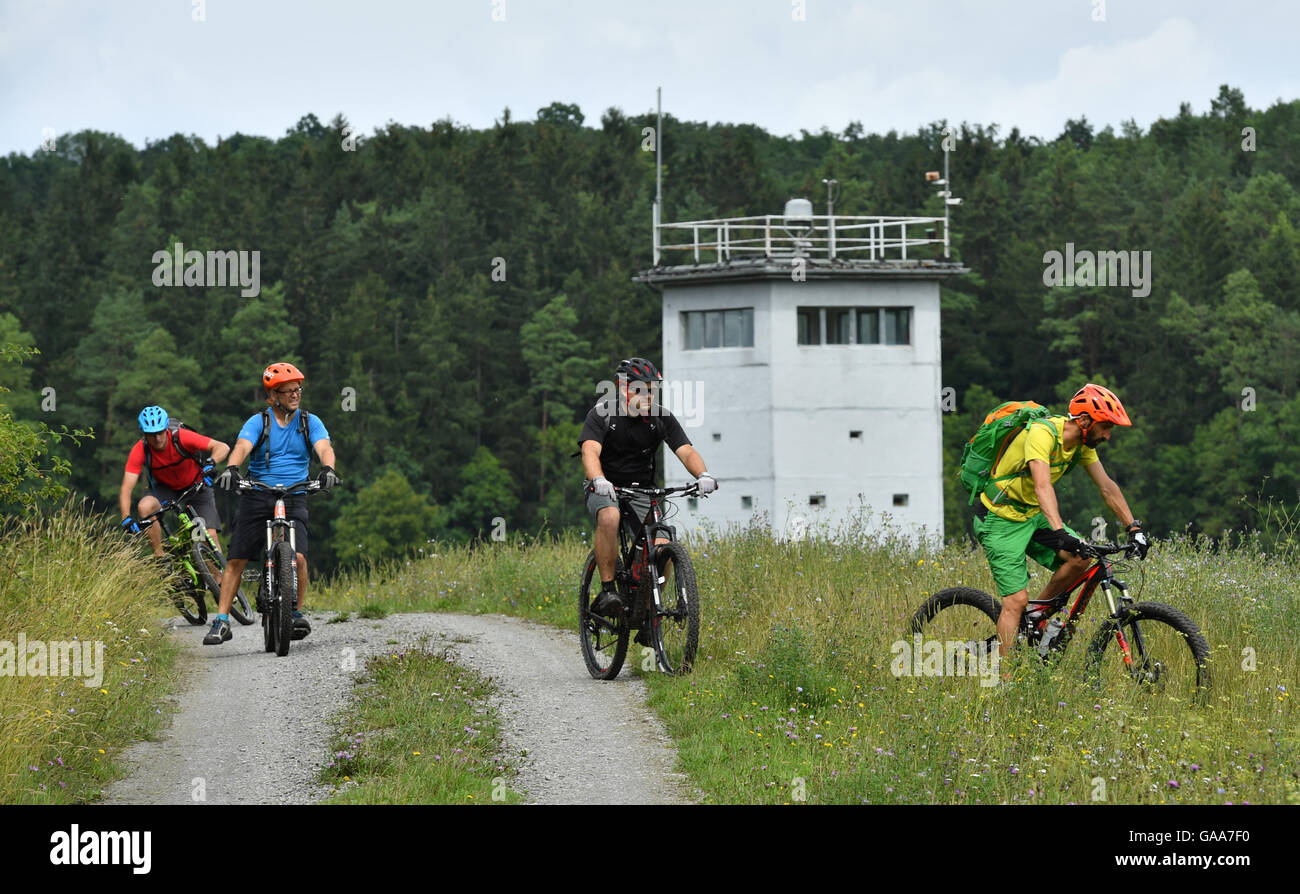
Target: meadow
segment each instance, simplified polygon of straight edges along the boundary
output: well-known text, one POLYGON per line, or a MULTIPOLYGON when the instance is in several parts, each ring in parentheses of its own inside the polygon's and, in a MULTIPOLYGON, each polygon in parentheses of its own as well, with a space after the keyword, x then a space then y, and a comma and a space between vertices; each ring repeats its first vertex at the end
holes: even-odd
MULTIPOLYGON (((993 591, 992 580, 981 550, 955 542, 940 550, 920 549, 901 538, 868 537, 852 529, 799 542, 775 539, 765 527, 757 526, 691 545, 702 604, 701 647, 693 672, 685 677, 646 671, 634 644, 623 673, 646 677, 651 702, 677 743, 682 770, 716 803, 1300 803, 1300 731, 1293 702, 1300 671, 1297 598, 1287 557, 1265 552, 1253 537, 1218 544, 1181 537, 1156 542, 1147 560, 1120 569, 1137 599, 1172 603, 1191 617, 1210 641, 1212 688, 1201 699, 1170 686, 1151 692, 1116 672, 1085 685, 1085 644, 1105 610, 1104 600, 1095 598, 1071 647, 1059 662, 1020 660, 1003 667, 1014 679, 993 687, 972 676, 896 676, 891 666, 912 614, 929 593, 960 584, 993 591)), ((588 549, 585 534, 431 549, 427 554, 341 575, 312 598, 313 607, 339 610, 497 612, 575 630, 578 579, 588 549)), ((1030 590, 1046 581, 1038 568, 1030 590)))

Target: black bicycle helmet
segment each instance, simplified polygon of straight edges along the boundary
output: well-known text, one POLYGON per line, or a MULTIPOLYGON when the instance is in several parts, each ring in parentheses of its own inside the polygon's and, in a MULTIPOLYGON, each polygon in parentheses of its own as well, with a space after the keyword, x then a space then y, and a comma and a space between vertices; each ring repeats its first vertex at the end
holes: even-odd
POLYGON ((620 362, 616 371, 618 376, 625 378, 629 381, 637 381, 649 383, 662 382, 662 376, 651 361, 638 357, 634 357, 620 362))

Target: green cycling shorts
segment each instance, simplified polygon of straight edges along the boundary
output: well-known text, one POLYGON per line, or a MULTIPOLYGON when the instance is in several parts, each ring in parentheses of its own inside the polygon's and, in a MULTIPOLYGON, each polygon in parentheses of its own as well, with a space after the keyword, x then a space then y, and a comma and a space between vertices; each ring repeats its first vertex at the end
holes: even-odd
MULTIPOLYGON (((999 595, 1003 598, 1028 587, 1029 578, 1026 557, 1034 559, 1038 564, 1054 572, 1063 564, 1055 550, 1031 539, 1038 530, 1051 530, 1051 526, 1041 512, 1026 521, 1009 521, 991 512, 983 518, 976 517, 972 523, 977 540, 985 550, 999 595)), ((1073 536, 1083 539, 1067 525, 1064 529, 1073 536)))

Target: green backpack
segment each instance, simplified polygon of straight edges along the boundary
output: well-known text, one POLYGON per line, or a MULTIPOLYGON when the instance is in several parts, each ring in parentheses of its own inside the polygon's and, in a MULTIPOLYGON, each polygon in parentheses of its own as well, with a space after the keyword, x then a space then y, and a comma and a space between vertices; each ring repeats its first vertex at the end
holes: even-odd
MULTIPOLYGON (((1056 427, 1046 420, 1053 415, 1048 409, 1032 401, 1010 401, 1000 405, 986 416, 983 423, 964 447, 957 474, 962 485, 970 494, 969 505, 973 505, 980 493, 985 493, 994 504, 1007 503, 1022 511, 1028 507, 1010 500, 998 483, 1030 474, 1027 466, 1019 471, 995 478, 991 477, 1007 448, 1018 434, 1034 423, 1046 425, 1051 431, 1058 446, 1061 439, 1056 427)), ((1065 472, 1069 471, 1078 459, 1081 451, 1077 450, 1066 465, 1065 472)))

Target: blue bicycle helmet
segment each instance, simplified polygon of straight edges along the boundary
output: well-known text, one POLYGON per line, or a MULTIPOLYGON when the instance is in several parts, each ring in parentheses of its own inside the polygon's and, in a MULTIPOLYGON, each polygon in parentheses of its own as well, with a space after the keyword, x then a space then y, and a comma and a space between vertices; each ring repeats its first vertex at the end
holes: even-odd
POLYGON ((167 429, 169 420, 167 413, 161 406, 147 406, 141 411, 138 417, 138 423, 141 430, 145 434, 161 432, 167 429))

